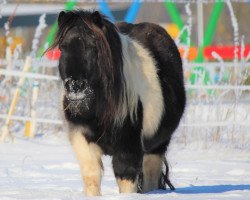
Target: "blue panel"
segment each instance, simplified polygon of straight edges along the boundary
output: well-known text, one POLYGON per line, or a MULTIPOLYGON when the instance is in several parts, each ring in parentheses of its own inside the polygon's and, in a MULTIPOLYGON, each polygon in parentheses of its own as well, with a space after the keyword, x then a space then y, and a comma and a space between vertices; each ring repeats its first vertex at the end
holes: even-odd
POLYGON ((124 21, 128 22, 129 23, 133 23, 136 19, 138 12, 141 6, 141 2, 137 0, 138 1, 134 1, 130 7, 124 19, 124 21))
POLYGON ((113 15, 112 14, 112 13, 109 7, 107 2, 103 1, 100 1, 99 3, 100 11, 110 19, 108 20, 112 20, 110 21, 115 22, 116 21, 113 15))
MULTIPOLYGON (((129 8, 126 14, 126 15, 123 20, 129 23, 133 23, 136 19, 137 15, 142 3, 141 2, 140 0, 135 0, 137 1, 133 1, 133 2, 129 8)), ((100 11, 105 15, 113 22, 117 21, 116 20, 111 11, 107 2, 105 1, 101 1, 97 4, 99 4, 100 11)))

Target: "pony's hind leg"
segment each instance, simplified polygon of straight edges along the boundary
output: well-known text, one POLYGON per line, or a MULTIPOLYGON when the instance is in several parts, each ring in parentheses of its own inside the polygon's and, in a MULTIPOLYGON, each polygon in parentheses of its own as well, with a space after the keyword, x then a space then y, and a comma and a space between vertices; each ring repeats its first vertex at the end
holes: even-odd
POLYGON ((72 146, 77 158, 80 165, 80 169, 85 188, 85 194, 88 196, 97 196, 101 195, 100 189, 102 170, 102 163, 101 159, 102 151, 99 146, 93 143, 88 143, 88 142, 84 136, 82 131, 78 130, 70 132, 70 139, 72 146))
POLYGON ((143 158, 143 177, 142 186, 142 190, 144 193, 147 192, 154 190, 159 189, 159 181, 161 177, 162 171, 163 160, 163 156, 158 154, 145 154, 143 158))
POLYGON ((142 192, 147 192, 158 189, 163 189, 165 190, 167 185, 171 190, 175 190, 175 188, 170 181, 169 176, 169 167, 165 156, 161 154, 145 154, 143 158, 143 173, 140 180, 142 187, 142 192), (163 169, 163 164, 165 167, 165 172, 163 169))

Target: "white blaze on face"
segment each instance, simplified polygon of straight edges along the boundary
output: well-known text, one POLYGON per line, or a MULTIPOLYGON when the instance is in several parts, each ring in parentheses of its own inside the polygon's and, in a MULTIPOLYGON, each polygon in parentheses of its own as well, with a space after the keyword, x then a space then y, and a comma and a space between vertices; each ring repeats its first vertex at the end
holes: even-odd
POLYGON ((124 105, 128 109, 123 109, 126 113, 122 114, 125 115, 129 110, 132 119, 133 114, 137 112, 138 100, 139 99, 141 100, 143 108, 143 125, 142 134, 146 137, 152 137, 158 129, 164 110, 164 104, 163 97, 158 75, 157 74, 157 69, 156 64, 149 51, 140 44, 127 36, 120 34, 122 44, 123 56, 124 67, 123 67, 126 84, 127 87, 128 105, 124 105))

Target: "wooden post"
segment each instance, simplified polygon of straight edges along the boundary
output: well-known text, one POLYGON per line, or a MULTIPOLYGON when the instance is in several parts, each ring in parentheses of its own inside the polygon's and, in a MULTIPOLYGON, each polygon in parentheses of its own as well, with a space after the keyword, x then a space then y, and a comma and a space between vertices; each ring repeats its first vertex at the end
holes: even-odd
POLYGON ((31 119, 30 133, 30 137, 34 138, 32 137, 34 137, 36 133, 37 119, 36 121, 37 116, 36 115, 35 104, 37 100, 38 96, 39 88, 39 83, 38 81, 34 81, 33 86, 32 96, 31 109, 31 115, 32 121, 31 119))
MULTIPOLYGON (((25 77, 23 76, 19 79, 17 87, 14 94, 10 107, 8 113, 5 123, 2 129, 1 141, 5 142, 7 136, 10 136, 13 142, 13 137, 9 131, 9 126, 11 121, 11 117, 13 114, 14 113, 18 98, 19 98, 20 92, 20 88, 23 84, 25 80, 25 77)), ((29 56, 27 56, 25 62, 23 70, 23 72, 25 72, 29 71, 31 64, 31 57, 29 56)))

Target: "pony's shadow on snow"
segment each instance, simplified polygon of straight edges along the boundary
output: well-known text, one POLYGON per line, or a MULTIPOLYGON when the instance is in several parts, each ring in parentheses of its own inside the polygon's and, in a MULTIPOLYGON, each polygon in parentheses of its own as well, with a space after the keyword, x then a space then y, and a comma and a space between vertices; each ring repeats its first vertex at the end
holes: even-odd
POLYGON ((180 188, 176 188, 176 190, 175 191, 165 190, 159 190, 150 192, 147 194, 159 194, 170 193, 187 194, 197 194, 214 193, 222 193, 231 191, 242 190, 250 190, 250 185, 213 185, 209 186, 192 186, 180 188))

